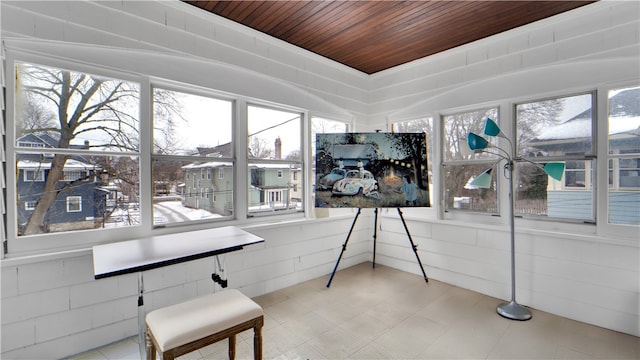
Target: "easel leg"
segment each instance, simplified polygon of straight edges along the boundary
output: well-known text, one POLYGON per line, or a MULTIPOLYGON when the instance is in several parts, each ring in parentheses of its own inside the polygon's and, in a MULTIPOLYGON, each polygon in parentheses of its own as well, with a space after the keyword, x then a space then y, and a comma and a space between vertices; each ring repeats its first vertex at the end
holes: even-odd
POLYGON ((417 251, 417 246, 413 241, 405 221, 402 211, 398 207, 397 210, 402 222, 405 230, 409 240, 412 248, 414 252, 419 265, 424 277, 425 280, 428 284, 428 279, 425 271, 420 259, 419 255, 417 251))
POLYGON ((373 244, 373 257, 372 266, 375 270, 376 256, 377 229, 378 215, 378 208, 375 208, 374 213, 374 225, 373 244))
POLYGON ((327 288, 330 287, 331 283, 336 272, 340 261, 346 249, 346 247, 357 220, 360 214, 361 210, 362 209, 358 208, 358 211, 354 219, 348 234, 344 243, 342 246, 342 249, 329 280, 326 286, 327 288))

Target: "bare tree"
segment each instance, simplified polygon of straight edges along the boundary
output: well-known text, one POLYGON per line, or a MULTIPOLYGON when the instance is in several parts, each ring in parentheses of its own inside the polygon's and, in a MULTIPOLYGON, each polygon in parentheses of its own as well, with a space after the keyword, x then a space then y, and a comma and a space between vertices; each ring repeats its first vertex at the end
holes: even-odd
POLYGON ((28 133, 37 132, 57 131, 56 118, 56 114, 51 110, 39 103, 34 98, 35 94, 26 93, 21 102, 22 113, 21 118, 21 122, 17 129, 16 135, 19 137, 28 133))
MULTIPOLYGON (((23 64, 19 69, 19 80, 20 92, 24 92, 26 99, 31 99, 34 103, 53 110, 57 116, 55 127, 46 127, 47 131, 56 132, 59 140, 56 149, 69 149, 73 141, 81 139, 85 135, 97 135, 98 142, 92 143, 90 147, 119 150, 139 150, 138 94, 139 95, 138 85, 128 82, 108 79, 77 72, 23 64)), ((45 218, 48 210, 54 203, 56 198, 63 188, 59 188, 59 183, 64 177, 64 167, 70 156, 63 153, 55 153, 45 182, 44 190, 28 220, 24 231, 25 235, 41 233, 45 231, 45 218)))
POLYGON ((182 116, 183 110, 178 97, 180 93, 163 89, 158 88, 154 89, 153 100, 154 105, 153 109, 154 115, 153 119, 154 141, 154 154, 171 154, 182 147, 182 144, 175 138, 176 128, 187 125, 187 120, 182 116))
POLYGON ((541 101, 518 105, 517 108, 517 122, 518 120, 517 142, 521 147, 519 155, 527 156, 530 150, 525 145, 530 141, 538 137, 540 131, 550 126, 558 123, 558 116, 563 110, 563 103, 561 99, 548 99, 550 100, 541 101))
POLYGON ((261 159, 268 159, 273 158, 274 154, 274 150, 272 146, 268 142, 266 139, 255 136, 253 136, 251 140, 250 145, 249 152, 250 158, 261 159))

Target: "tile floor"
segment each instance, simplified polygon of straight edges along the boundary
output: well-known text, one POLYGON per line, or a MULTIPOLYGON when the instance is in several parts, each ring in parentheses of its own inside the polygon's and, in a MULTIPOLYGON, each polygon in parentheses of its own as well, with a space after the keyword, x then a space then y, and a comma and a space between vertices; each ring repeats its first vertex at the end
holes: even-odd
MULTIPOLYGON (((265 310, 265 325, 263 329, 263 353, 265 359, 640 359, 640 338, 612 331, 534 310, 532 319, 524 322, 503 319, 494 310, 501 300, 432 280, 428 284, 419 276, 378 265, 374 270, 369 262, 336 272, 330 288, 326 288, 328 275, 254 298, 265 310)), ((73 360, 90 359, 139 359, 137 337, 132 337, 110 345, 72 357, 73 360)), ((227 359, 227 342, 223 341, 183 356, 179 359, 227 359)), ((247 331, 238 336, 237 359, 252 359, 252 331, 247 331)))

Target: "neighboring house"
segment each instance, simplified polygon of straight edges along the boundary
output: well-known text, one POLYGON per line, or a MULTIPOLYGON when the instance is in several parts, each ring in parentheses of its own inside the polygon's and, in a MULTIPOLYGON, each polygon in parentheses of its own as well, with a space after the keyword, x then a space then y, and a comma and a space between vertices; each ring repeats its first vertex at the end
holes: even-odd
POLYGON ((250 172, 250 180, 249 203, 250 211, 268 211, 276 209, 283 209, 300 208, 302 205, 302 172, 300 168, 291 168, 286 164, 249 164, 250 172))
MULTIPOLYGON (((229 162, 213 161, 209 162, 188 164, 182 167, 185 172, 185 182, 179 186, 183 189, 183 204, 189 208, 202 209, 214 213, 224 215, 232 215, 233 203, 233 164, 229 162)), ((303 195, 302 190, 302 170, 298 168, 292 168, 287 164, 281 164, 249 163, 249 204, 250 212, 269 211, 276 209, 301 208, 303 195)), ((198 154, 212 158, 232 158, 232 145, 228 143, 212 148, 198 148, 198 154)), ((277 138, 275 145, 276 158, 280 156, 281 139, 277 138)))
MULTIPOLYGON (((59 182, 58 189, 61 189, 54 204, 48 210, 45 222, 50 231, 60 231, 95 228, 115 205, 110 199, 115 199, 117 190, 105 186, 100 176, 102 168, 89 163, 87 159, 80 156, 72 156, 65 162, 64 173, 64 179, 59 182)), ((43 158, 40 154, 17 154, 17 185, 18 200, 17 209, 18 223, 20 227, 26 225, 44 189, 48 173, 53 159, 53 155, 45 153, 43 158)), ((53 137, 44 133, 22 135, 17 141, 18 147, 45 148, 51 148, 57 145, 58 141, 53 137)), ((81 148, 89 145, 85 143, 81 148)))
POLYGON ((227 216, 232 215, 233 205, 233 164, 229 162, 207 162, 205 163, 194 163, 182 167, 185 172, 185 182, 183 188, 183 205, 190 208, 201 209, 214 213, 227 216))
MULTIPOLYGON (((566 161, 563 182, 550 181, 547 193, 547 201, 548 215, 554 217, 583 219, 590 218, 593 205, 593 193, 591 189, 591 176, 595 176, 590 162, 566 161)), ((640 158, 612 158, 609 162, 609 195, 610 223, 640 224, 640 158)), ((609 153, 617 155, 622 154, 636 154, 640 152, 640 95, 640 89, 629 89, 610 97, 609 136, 609 153)), ((591 126, 591 108, 558 125, 547 129, 534 140, 529 143, 533 148, 544 151, 550 155, 565 153, 567 149, 586 149, 592 140, 591 133, 582 133, 591 126)))

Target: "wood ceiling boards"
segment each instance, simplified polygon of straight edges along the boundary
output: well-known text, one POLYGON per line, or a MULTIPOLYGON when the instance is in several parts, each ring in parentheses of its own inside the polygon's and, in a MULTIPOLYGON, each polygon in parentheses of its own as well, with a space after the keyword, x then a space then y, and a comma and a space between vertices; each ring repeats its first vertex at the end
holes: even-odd
POLYGON ((431 55, 588 4, 595 1, 453 1, 433 0, 411 1, 211 1, 182 0, 187 3, 217 15, 221 16, 366 73, 370 74, 431 55))

